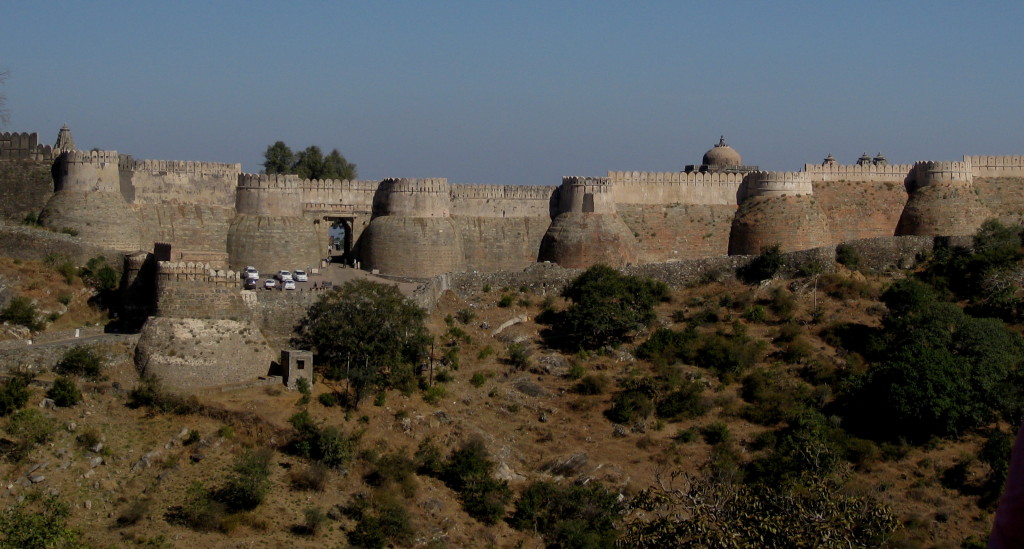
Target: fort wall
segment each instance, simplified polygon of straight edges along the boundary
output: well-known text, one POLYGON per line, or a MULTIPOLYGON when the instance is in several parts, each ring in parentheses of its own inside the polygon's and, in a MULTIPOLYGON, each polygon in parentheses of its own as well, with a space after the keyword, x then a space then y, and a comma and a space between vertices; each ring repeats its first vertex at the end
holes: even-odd
POLYGON ((199 204, 210 206, 233 207, 241 168, 241 164, 228 164, 204 162, 149 160, 135 160, 128 156, 122 158, 119 166, 121 191, 127 201, 134 204, 199 204))
POLYGON ((303 214, 302 192, 299 178, 294 175, 285 175, 243 174, 238 177, 235 198, 235 209, 238 214, 262 216, 285 216, 298 217, 303 214))
POLYGON ((14 159, 0 161, 0 218, 19 223, 30 213, 38 215, 53 193, 52 160, 14 159))
POLYGON ((301 200, 303 204, 314 204, 321 205, 325 209, 335 206, 343 205, 354 211, 361 211, 368 212, 372 209, 374 197, 380 184, 379 181, 315 179, 311 180, 301 180, 299 184, 301 191, 301 200))
POLYGON ((608 171, 608 179, 612 185, 615 204, 647 204, 651 205, 680 204, 735 205, 739 203, 738 196, 739 187, 743 180, 743 175, 734 173, 698 172, 664 172, 608 171))
POLYGON ((663 205, 625 204, 616 205, 618 215, 633 234, 637 242, 638 258, 639 263, 650 263, 724 255, 728 253, 729 235, 731 224, 737 209, 736 205, 704 204, 682 204, 676 203, 663 205))
POLYGON ((119 154, 115 151, 68 151, 61 154, 57 161, 57 175, 55 179, 55 191, 120 193, 119 154))
POLYGON ((243 302, 241 296, 241 280, 240 273, 230 270, 220 270, 212 269, 209 264, 203 264, 187 262, 159 262, 157 268, 157 315, 163 317, 242 320, 249 317, 249 311, 243 302))
POLYGON ((863 165, 853 165, 833 164, 829 165, 813 164, 805 164, 804 171, 812 182, 827 181, 897 182, 902 183, 914 168, 914 164, 884 165, 867 164, 863 165))
POLYGON ((411 179, 407 178, 399 179, 386 179, 380 183, 373 210, 375 215, 414 217, 449 217, 451 208, 451 199, 450 188, 447 179, 441 178, 411 179))
POLYGON ((1000 178, 1004 177, 1019 178, 1024 177, 1024 157, 1017 155, 987 156, 983 155, 977 156, 969 156, 965 155, 963 160, 971 166, 971 172, 975 178, 981 177, 986 178, 1000 178))
POLYGON ((131 205, 142 222, 139 229, 141 243, 165 242, 171 244, 173 249, 200 252, 226 253, 228 227, 235 216, 234 208, 196 204, 139 204, 131 205))
POLYGON ((760 171, 747 174, 739 191, 741 202, 749 198, 764 197, 790 196, 809 195, 813 193, 813 188, 810 178, 806 172, 771 172, 760 171))
POLYGON ((450 214, 454 216, 507 218, 551 218, 557 214, 556 187, 548 186, 487 185, 479 184, 452 184, 450 188, 451 205, 450 214))
POLYGON ((38 143, 38 134, 22 132, 1 132, 0 137, 0 160, 23 160, 43 162, 52 162, 54 158, 54 153, 51 146, 38 143))
POLYGON ((465 270, 487 272, 502 270, 520 270, 537 261, 541 242, 551 222, 547 215, 528 217, 461 216, 453 215, 451 219, 460 237, 462 245, 465 270))
POLYGON ((833 244, 854 240, 893 236, 905 205, 908 199, 908 194, 903 180, 894 178, 890 180, 852 180, 844 179, 815 181, 813 184, 814 194, 827 219, 833 244))

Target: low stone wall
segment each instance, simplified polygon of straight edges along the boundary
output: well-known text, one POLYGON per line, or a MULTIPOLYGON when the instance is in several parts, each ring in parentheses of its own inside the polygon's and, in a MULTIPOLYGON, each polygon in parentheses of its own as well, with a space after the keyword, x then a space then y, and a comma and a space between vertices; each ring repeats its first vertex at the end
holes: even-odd
POLYGON ((291 347, 288 343, 294 332, 294 328, 299 324, 306 315, 307 309, 316 302, 327 289, 308 290, 274 291, 256 290, 243 292, 243 299, 251 312, 252 317, 266 337, 271 347, 277 351, 291 347))
POLYGON ((35 339, 31 346, 24 340, 3 342, 0 346, 0 372, 6 373, 25 371, 39 373, 51 370, 63 357, 70 348, 81 346, 93 347, 106 358, 108 363, 130 358, 139 339, 138 335, 109 334, 86 340, 75 340, 44 344, 36 344, 35 339))

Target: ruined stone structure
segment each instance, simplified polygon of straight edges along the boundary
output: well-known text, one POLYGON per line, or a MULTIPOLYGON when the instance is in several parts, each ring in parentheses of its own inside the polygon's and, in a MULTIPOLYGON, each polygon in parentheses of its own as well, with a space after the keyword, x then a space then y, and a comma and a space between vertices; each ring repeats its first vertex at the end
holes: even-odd
POLYGON ((518 270, 542 260, 579 268, 599 262, 617 265, 657 263, 682 259, 756 253, 771 243, 788 252, 859 239, 898 235, 970 235, 989 216, 1020 224, 1024 215, 1024 169, 1020 156, 965 156, 962 161, 890 165, 884 155, 863 155, 854 164, 840 164, 831 154, 820 164, 807 164, 800 172, 765 172, 744 164, 741 155, 722 140, 705 154, 701 164, 679 172, 609 171, 605 177, 565 177, 558 187, 453 184, 442 178, 407 178, 378 181, 301 180, 294 176, 243 174, 239 164, 144 160, 111 151, 78 151, 67 127, 62 129, 55 147, 40 145, 35 134, 0 134, 0 198, 9 197, 0 211, 10 221, 40 210, 44 226, 78 235, 84 243, 127 253, 151 249, 154 241, 170 243, 179 257, 235 270, 251 264, 265 272, 314 266, 328 253, 327 227, 341 223, 346 229, 345 260, 384 274, 423 278, 446 272, 518 270))

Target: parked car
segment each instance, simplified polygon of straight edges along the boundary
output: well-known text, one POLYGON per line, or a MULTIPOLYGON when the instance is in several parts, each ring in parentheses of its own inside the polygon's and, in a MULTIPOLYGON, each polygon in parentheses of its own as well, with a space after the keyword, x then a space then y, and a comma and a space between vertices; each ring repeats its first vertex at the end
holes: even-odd
POLYGON ((256 279, 247 278, 244 283, 244 289, 251 290, 256 289, 259 281, 256 279))
POLYGON ((283 289, 286 290, 294 290, 296 289, 296 285, 294 280, 288 279, 290 280, 285 280, 283 283, 283 289))
POLYGON ((289 280, 293 280, 292 274, 287 270, 280 270, 277 275, 277 278, 282 282, 289 280))
POLYGON ((260 278, 258 270, 252 266, 247 266, 244 271, 243 275, 246 280, 257 280, 260 278))
POLYGON ((300 282, 308 282, 308 276, 306 272, 302 270, 294 270, 293 276, 295 281, 300 282))
POLYGON ((270 290, 268 289, 273 289, 276 287, 277 283, 274 279, 270 278, 269 278, 264 281, 264 288, 270 290))

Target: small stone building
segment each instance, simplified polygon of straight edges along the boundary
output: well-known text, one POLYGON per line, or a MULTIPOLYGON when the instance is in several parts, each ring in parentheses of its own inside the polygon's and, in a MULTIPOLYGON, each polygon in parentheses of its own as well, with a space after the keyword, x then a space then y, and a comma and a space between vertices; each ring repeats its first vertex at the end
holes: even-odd
POLYGON ((310 387, 312 387, 313 381, 313 356, 311 351, 299 350, 290 349, 292 350, 282 350, 280 362, 281 366, 284 384, 290 389, 297 389, 299 379, 304 378, 308 380, 310 387))

